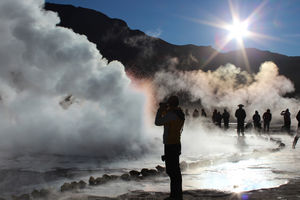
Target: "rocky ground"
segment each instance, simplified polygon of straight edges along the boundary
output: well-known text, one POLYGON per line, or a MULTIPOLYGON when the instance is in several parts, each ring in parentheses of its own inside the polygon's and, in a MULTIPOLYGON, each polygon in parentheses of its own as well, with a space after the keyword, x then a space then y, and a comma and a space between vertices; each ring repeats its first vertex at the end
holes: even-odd
MULTIPOLYGON (((166 176, 164 167, 158 166, 154 169, 143 169, 140 171, 133 170, 118 176, 105 174, 101 177, 90 177, 88 182, 81 180, 77 182, 67 182, 60 186, 60 191, 55 191, 48 189, 35 190, 28 194, 15 195, 10 198, 13 200, 43 200, 41 199, 50 200, 95 200, 118 199, 131 199, 136 200, 141 199, 145 199, 149 200, 154 199, 164 199, 168 197, 168 192, 155 192, 135 191, 112 198, 86 195, 82 194, 80 191, 88 187, 95 187, 116 180, 128 181, 137 184, 146 179, 157 176, 166 176)), ((280 199, 283 200, 293 200, 300 199, 300 177, 291 180, 286 184, 276 188, 263 189, 243 192, 240 193, 226 192, 215 190, 188 190, 183 192, 183 197, 187 200, 194 199, 213 200, 211 199, 220 200, 257 200, 255 199, 264 200, 280 199)), ((270 138, 270 140, 278 145, 277 148, 269 149, 267 150, 271 152, 276 152, 286 147, 284 143, 277 139, 270 138)), ((181 167, 183 171, 188 168, 197 167, 198 163, 190 163, 182 162, 181 167)), ((0 200, 4 200, 1 196, 0 200)))
MULTIPOLYGON (((203 200, 275 200, 279 199, 280 200, 300 200, 300 179, 296 179, 290 181, 286 184, 276 188, 264 189, 250 191, 239 193, 231 193, 213 190, 188 190, 183 192, 183 200, 194 200, 198 199, 203 200)), ((89 195, 83 196, 81 195, 64 198, 66 200, 112 200, 116 199, 125 200, 137 200, 141 199, 152 200, 162 200, 168 197, 169 193, 156 192, 134 191, 133 192, 119 196, 115 198, 102 197, 92 196, 87 196, 89 195)))

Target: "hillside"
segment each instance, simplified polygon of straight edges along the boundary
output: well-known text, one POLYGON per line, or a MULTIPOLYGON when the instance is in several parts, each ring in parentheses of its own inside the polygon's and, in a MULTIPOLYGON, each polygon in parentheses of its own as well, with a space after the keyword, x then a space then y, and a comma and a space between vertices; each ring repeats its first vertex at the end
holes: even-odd
MULTIPOLYGON (((186 70, 201 69, 205 71, 209 70, 213 70, 227 63, 231 63, 245 70, 246 69, 241 51, 233 51, 226 53, 221 53, 209 46, 181 45, 174 45, 160 39, 149 36, 138 30, 131 30, 124 21, 117 19, 113 19, 100 12, 93 10, 79 7, 75 7, 71 5, 65 5, 46 3, 45 9, 57 12, 61 20, 59 26, 70 28, 77 33, 86 35, 89 40, 97 45, 97 47, 103 56, 109 60, 119 60, 124 64, 127 70, 139 77, 151 77, 157 71, 171 66, 181 70, 186 70), (210 56, 215 53, 219 53, 208 63, 206 62, 210 56)), ((252 72, 257 72, 261 63, 265 61, 273 61, 279 66, 280 73, 291 79, 295 84, 297 95, 300 91, 300 82, 298 79, 300 72, 297 68, 300 63, 300 57, 291 57, 267 51, 263 51, 252 48, 247 48, 246 51, 249 61, 250 67, 252 72)))

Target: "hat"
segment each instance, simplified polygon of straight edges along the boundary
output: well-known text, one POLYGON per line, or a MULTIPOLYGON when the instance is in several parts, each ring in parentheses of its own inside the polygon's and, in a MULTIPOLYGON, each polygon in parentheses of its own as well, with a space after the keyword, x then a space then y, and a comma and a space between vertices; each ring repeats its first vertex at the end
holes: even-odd
POLYGON ((238 107, 243 107, 244 105, 243 104, 239 104, 238 107))

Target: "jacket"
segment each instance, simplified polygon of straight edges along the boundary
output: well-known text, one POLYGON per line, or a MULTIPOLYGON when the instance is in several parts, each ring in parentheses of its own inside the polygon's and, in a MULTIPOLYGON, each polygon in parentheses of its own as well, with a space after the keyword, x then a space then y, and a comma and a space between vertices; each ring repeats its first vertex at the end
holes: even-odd
POLYGON ((156 115, 155 121, 155 125, 160 126, 164 126, 163 141, 164 144, 180 144, 181 134, 183 130, 184 120, 185 122, 185 116, 181 108, 178 107, 173 109, 169 110, 165 113, 159 109, 156 115))

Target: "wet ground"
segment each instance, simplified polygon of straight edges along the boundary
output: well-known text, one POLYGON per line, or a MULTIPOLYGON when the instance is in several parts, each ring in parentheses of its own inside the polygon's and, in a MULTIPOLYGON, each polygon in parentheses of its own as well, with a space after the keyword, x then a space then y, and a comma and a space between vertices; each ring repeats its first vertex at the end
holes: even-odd
MULTIPOLYGON (((263 188, 271 188, 278 187, 287 183, 291 180, 296 181, 300 176, 300 148, 293 149, 291 148, 293 137, 285 133, 278 131, 274 131, 270 135, 261 135, 251 132, 247 133, 245 137, 237 137, 235 131, 207 133, 203 130, 196 131, 191 128, 185 132, 186 136, 182 138, 182 146, 183 152, 180 160, 187 162, 188 168, 182 172, 183 176, 183 188, 187 195, 193 196, 193 190, 200 195, 199 188, 202 192, 207 191, 216 190, 225 191, 224 196, 235 194, 246 191, 256 190, 256 193, 264 193, 257 191, 263 188), (197 140, 197 145, 190 146, 192 140, 197 140), (285 144, 285 148, 279 148, 280 141, 285 144)), ((148 155, 141 158, 129 159, 123 159, 112 162, 104 162, 96 158, 92 158, 76 156, 72 157, 68 156, 40 154, 8 155, 3 152, 0 156, 1 161, 0 180, 0 192, 3 197, 8 197, 12 194, 17 194, 28 193, 34 189, 45 188, 50 188, 54 191, 59 191, 59 187, 65 182, 67 182, 83 180, 87 182, 90 176, 101 176, 106 173, 109 174, 120 175, 133 169, 139 170, 143 168, 153 168, 157 165, 164 165, 160 159, 161 149, 154 154, 148 155)), ((165 176, 159 176, 154 178, 136 182, 132 181, 126 182, 119 180, 95 187, 89 187, 79 191, 79 195, 115 197, 138 190, 142 190, 144 195, 156 195, 156 193, 146 193, 147 191, 164 192, 159 194, 165 194, 169 189, 169 179, 165 176)))

